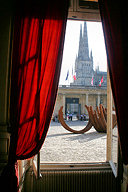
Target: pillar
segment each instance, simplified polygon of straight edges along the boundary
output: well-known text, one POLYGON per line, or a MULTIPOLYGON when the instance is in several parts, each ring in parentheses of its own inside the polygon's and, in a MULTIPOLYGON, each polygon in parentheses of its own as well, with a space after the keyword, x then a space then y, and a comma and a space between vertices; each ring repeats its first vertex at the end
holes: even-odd
POLYGON ((11 34, 10 36, 11 28, 11 20, 10 16, 5 14, 6 13, 6 9, 3 14, 1 11, 0 20, 0 147, 0 173, 8 161, 9 144, 10 138, 10 134, 9 134, 7 129, 8 127, 8 107, 9 89, 9 67, 10 61, 9 63, 10 47, 10 40, 11 34))
POLYGON ((98 96, 97 105, 98 107, 100 103, 100 94, 98 92, 98 96))
POLYGON ((82 114, 85 113, 85 103, 86 105, 85 101, 86 103, 85 94, 82 94, 81 97, 81 112, 82 114))
POLYGON ((63 116, 65 119, 65 94, 63 94, 63 116))
MULTIPOLYGON (((86 93, 86 104, 88 107, 88 93, 86 93)), ((87 108, 86 110, 86 114, 88 114, 87 108)))
POLYGON ((86 93, 86 104, 88 107, 88 93, 86 93))

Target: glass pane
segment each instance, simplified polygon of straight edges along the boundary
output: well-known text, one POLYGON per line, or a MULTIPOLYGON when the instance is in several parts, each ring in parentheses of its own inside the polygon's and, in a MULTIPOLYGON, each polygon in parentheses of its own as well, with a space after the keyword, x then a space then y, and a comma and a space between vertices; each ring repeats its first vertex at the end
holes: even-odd
POLYGON ((79 0, 79 6, 85 8, 83 7, 90 9, 98 9, 98 0, 79 0))
MULTIPOLYGON (((117 124, 115 123, 117 123, 116 119, 116 115, 115 110, 114 111, 113 109, 112 116, 113 121, 113 125, 112 129, 113 127, 112 132, 112 160, 116 167, 117 169, 118 157, 118 133, 117 124)), ((112 108, 114 109, 114 107, 112 108)))
POLYGON ((34 166, 37 173, 37 166, 38 168, 37 161, 37 155, 35 155, 33 159, 34 166))
POLYGON ((112 132, 112 160, 115 165, 116 167, 117 165, 118 151, 118 133, 117 126, 115 126, 112 132))
POLYGON ((85 2, 83 1, 88 2, 98 2, 98 0, 80 0, 81 3, 82 1, 85 2))

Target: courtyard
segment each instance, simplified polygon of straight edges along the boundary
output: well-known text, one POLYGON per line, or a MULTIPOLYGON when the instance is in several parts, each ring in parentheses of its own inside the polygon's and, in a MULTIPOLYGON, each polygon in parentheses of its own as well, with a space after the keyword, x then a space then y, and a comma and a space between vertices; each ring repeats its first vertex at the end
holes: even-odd
MULTIPOLYGON (((106 133, 98 133, 93 127, 87 132, 83 134, 73 134, 64 129, 60 123, 51 121, 47 136, 43 145, 40 152, 40 157, 41 163, 80 163, 101 162, 105 162, 106 160, 106 140, 107 136, 106 133)), ((67 124, 74 129, 79 130, 83 128, 84 128, 88 121, 84 121, 74 120, 72 121, 66 121, 67 124)))

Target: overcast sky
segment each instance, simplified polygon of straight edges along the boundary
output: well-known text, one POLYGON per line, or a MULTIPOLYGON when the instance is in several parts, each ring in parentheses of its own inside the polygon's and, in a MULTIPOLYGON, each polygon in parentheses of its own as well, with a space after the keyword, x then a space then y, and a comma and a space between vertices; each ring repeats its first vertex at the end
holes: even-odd
MULTIPOLYGON (((76 56, 78 53, 79 41, 80 29, 80 25, 81 23, 83 26, 84 22, 82 21, 78 21, 68 20, 67 23, 65 40, 63 56, 61 72, 60 80, 59 84, 69 84, 72 80, 72 67, 75 71, 75 60, 76 56), (65 80, 67 73, 68 69, 69 71, 69 79, 70 80, 66 81, 65 80)), ((89 47, 89 51, 93 50, 92 51, 94 65, 94 69, 98 66, 101 71, 107 71, 107 63, 105 47, 103 33, 102 28, 102 24, 99 22, 87 22, 88 41, 89 47)))

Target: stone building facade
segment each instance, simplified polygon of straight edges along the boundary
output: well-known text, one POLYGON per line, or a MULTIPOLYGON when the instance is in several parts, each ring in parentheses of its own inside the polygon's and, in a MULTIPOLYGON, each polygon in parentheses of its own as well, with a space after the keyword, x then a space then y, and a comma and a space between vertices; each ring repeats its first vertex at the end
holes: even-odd
POLYGON ((85 113, 87 116, 87 110, 86 112, 85 104, 89 106, 92 105, 94 109, 101 104, 105 107, 107 107, 107 97, 106 88, 104 87, 98 87, 100 88, 94 87, 84 87, 76 86, 78 87, 68 86, 60 86, 58 90, 58 94, 55 107, 53 114, 53 116, 59 115, 58 114, 58 112, 61 106, 63 106, 63 112, 64 116, 68 113, 74 113, 72 114, 80 115, 85 113))

